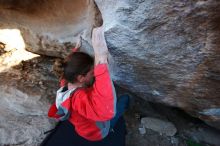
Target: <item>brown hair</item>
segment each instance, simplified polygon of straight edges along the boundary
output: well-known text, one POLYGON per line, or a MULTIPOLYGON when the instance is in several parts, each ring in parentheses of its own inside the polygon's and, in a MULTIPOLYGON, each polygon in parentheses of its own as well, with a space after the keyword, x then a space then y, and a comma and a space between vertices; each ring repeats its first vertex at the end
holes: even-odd
POLYGON ((75 82, 78 75, 86 75, 91 69, 94 64, 94 59, 89 55, 85 53, 81 52, 74 52, 67 56, 65 60, 63 62, 61 59, 55 62, 53 70, 58 74, 60 74, 61 78, 63 78, 68 82, 73 83, 75 82))

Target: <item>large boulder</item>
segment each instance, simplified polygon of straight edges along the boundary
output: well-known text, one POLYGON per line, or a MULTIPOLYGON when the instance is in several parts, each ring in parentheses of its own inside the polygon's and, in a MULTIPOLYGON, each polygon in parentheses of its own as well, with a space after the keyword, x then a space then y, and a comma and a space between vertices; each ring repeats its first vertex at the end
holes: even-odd
POLYGON ((79 36, 82 36, 84 40, 83 44, 88 52, 92 52, 90 46, 91 42, 90 38, 92 27, 101 22, 100 11, 104 21, 105 33, 111 55, 115 64, 113 74, 113 78, 117 83, 133 92, 139 96, 149 101, 165 103, 165 104, 181 108, 190 114, 203 120, 210 124, 220 128, 220 45, 219 41, 220 37, 220 18, 219 14, 220 10, 220 1, 216 0, 211 0, 207 1, 203 0, 178 0, 174 1, 168 0, 116 0, 112 1, 108 0, 95 0, 95 3, 91 0, 60 1, 56 0, 42 1, 44 0, 27 0, 23 1, 19 0, 14 0, 10 1, 0 1, 0 26, 2 29, 11 28, 16 28, 21 30, 28 50, 40 54, 61 57, 65 56, 74 45, 79 36))
MULTIPOLYGON (((44 133, 45 132, 54 128, 54 122, 56 121, 50 120, 47 116, 47 112, 50 105, 53 100, 54 102, 55 90, 58 83, 54 80, 56 79, 53 74, 49 72, 52 62, 46 58, 47 62, 41 58, 36 58, 28 61, 24 61, 10 69, 7 69, 7 73, 6 71, 0 72, 0 89, 1 87, 0 96, 0 115, 0 145, 3 146, 9 145, 28 146, 38 146, 46 136, 44 133)), ((0 63, 0 68, 2 67, 0 63)))
POLYGON ((205 1, 191 1, 149 0, 131 0, 109 1, 95 0, 102 14, 103 19, 105 23, 106 33, 107 40, 112 54, 116 63, 118 64, 118 68, 114 75, 119 84, 123 85, 145 99, 158 102, 162 102, 172 106, 180 107, 189 113, 204 120, 209 123, 211 123, 220 128, 220 49, 219 51, 220 27, 219 15, 220 9, 220 1, 215 0, 205 1))
POLYGON ((43 133, 48 130, 52 129, 51 123, 48 118, 46 113, 48 109, 48 105, 40 101, 42 95, 34 93, 30 94, 25 93, 15 87, 4 85, 0 85, 1 89, 0 93, 1 97, 0 110, 1 116, 0 120, 1 124, 0 133, 0 145, 16 145, 23 146, 28 145, 37 146, 41 142, 45 135, 43 133))
POLYGON ((26 49, 32 52, 36 53, 50 56, 63 57, 71 50, 77 40, 81 36, 85 39, 89 40, 91 33, 92 27, 100 23, 99 20, 100 14, 94 2, 90 0, 67 0, 63 1, 57 0, 12 0, 8 1, 0 0, 0 29, 18 29, 20 30, 25 41, 26 49))

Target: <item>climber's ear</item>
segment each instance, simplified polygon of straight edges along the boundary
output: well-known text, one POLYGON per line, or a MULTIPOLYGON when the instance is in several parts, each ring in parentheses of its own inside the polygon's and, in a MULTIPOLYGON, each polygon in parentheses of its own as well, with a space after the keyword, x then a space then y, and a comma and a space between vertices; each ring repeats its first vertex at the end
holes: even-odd
POLYGON ((82 75, 78 75, 76 79, 77 79, 77 81, 81 83, 85 82, 85 76, 82 75))

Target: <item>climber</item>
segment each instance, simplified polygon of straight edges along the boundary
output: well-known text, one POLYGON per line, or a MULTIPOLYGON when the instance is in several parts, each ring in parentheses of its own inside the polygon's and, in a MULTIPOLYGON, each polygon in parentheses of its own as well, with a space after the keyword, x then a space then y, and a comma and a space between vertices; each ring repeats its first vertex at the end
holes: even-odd
POLYGON ((75 47, 72 52, 61 65, 63 68, 63 74, 61 82, 61 87, 57 92, 56 102, 50 107, 48 114, 49 117, 55 118, 61 121, 55 129, 43 142, 40 146, 62 146, 60 145, 71 146, 77 145, 84 146, 109 146, 107 145, 121 146, 125 145, 125 123, 122 115, 128 107, 129 101, 129 96, 125 95, 119 98, 117 105, 117 101, 114 87, 110 75, 108 64, 108 50, 104 36, 103 27, 93 28, 92 43, 95 55, 95 60, 87 54, 82 52, 76 52, 76 50, 79 46, 75 47))

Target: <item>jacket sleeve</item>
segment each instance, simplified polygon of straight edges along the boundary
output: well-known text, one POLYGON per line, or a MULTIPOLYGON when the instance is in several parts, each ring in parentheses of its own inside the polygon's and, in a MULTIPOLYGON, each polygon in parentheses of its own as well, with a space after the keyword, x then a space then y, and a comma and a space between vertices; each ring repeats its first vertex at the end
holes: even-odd
POLYGON ((48 111, 48 117, 58 119, 60 118, 60 116, 56 114, 58 110, 55 104, 52 104, 48 111))
POLYGON ((113 118, 116 112, 116 101, 115 90, 112 82, 107 64, 100 64, 96 66, 95 67, 94 71, 95 81, 91 89, 87 91, 85 90, 80 89, 75 92, 72 99, 72 106, 73 110, 77 111, 78 113, 87 118, 96 121, 104 121, 109 120, 113 118))

